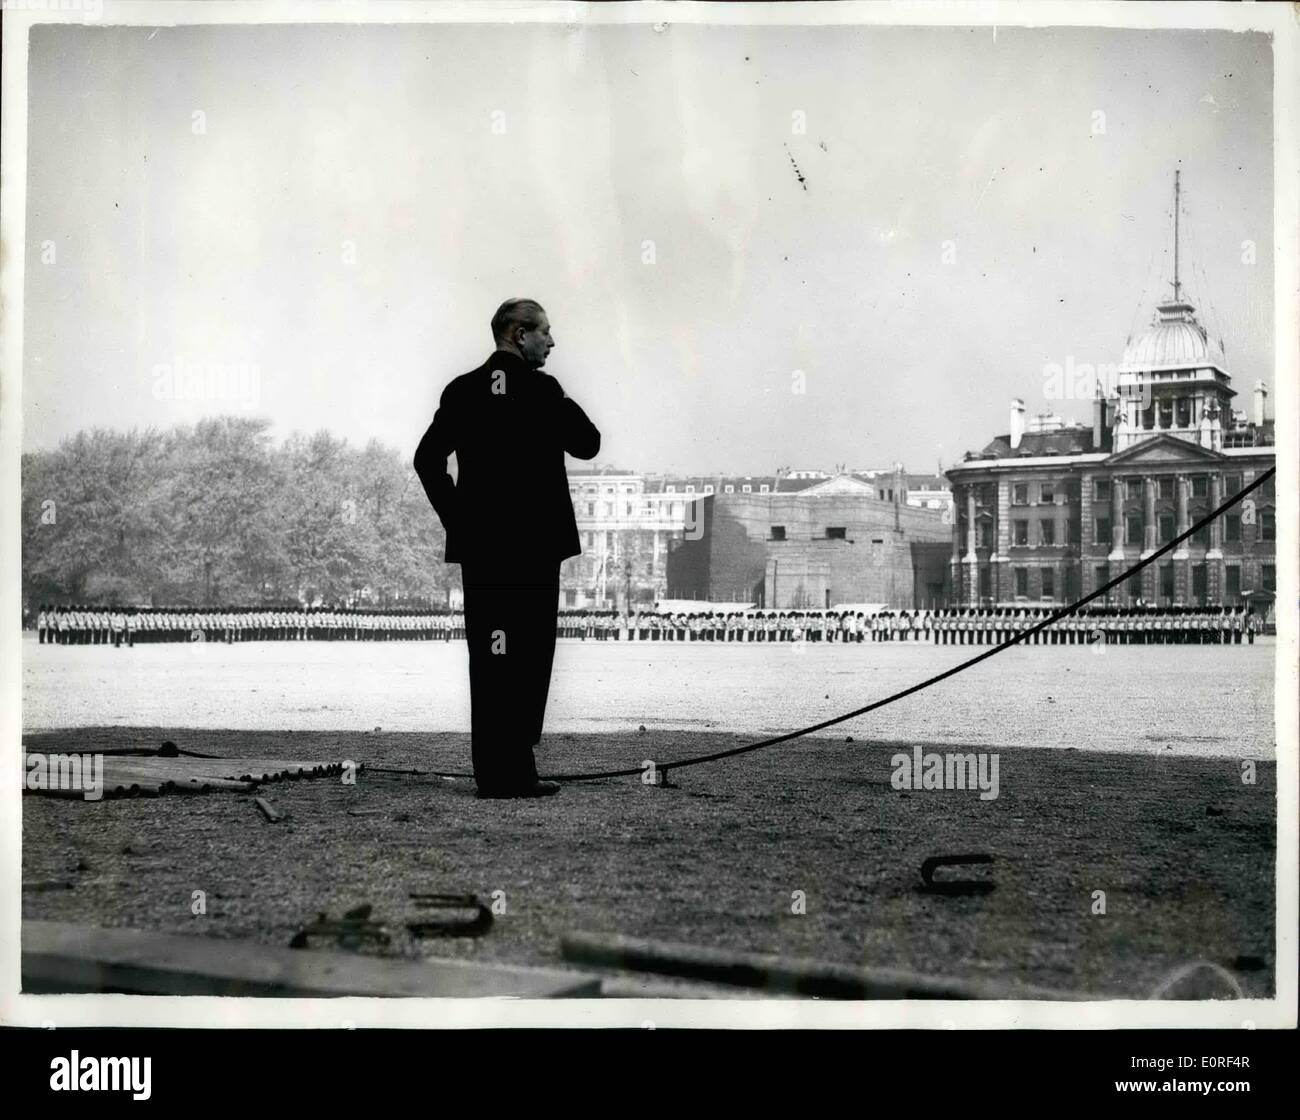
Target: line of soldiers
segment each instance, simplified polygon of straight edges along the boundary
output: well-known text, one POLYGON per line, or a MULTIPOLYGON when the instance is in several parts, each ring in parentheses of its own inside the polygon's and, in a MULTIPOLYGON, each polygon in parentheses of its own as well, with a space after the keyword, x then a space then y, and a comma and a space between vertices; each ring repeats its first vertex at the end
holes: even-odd
POLYGON ((625 626, 630 640, 650 641, 788 642, 804 640, 814 642, 862 642, 870 632, 871 618, 860 612, 807 611, 803 610, 769 611, 673 612, 639 611, 626 619, 625 626))
MULTIPOLYGON (((674 612, 562 609, 557 618, 557 637, 584 640, 749 642, 932 642, 936 644, 997 645, 1033 627, 1054 613, 1046 608, 952 608, 943 610, 884 611, 872 614, 848 611, 771 610, 674 612)), ((41 604, 36 620, 39 643, 134 646, 137 642, 347 640, 460 640, 465 636, 462 610, 396 610, 345 608, 237 608, 56 606, 41 604)), ((1263 618, 1244 607, 1085 607, 1026 637, 1029 644, 1089 644, 1102 641, 1124 644, 1241 644, 1244 638, 1251 644, 1263 628, 1263 618)))
MULTIPOLYGON (((1264 629, 1263 617, 1244 606, 1207 607, 1134 605, 1123 607, 1086 607, 1055 621, 1025 638, 1028 644, 1091 644, 1099 642, 1122 644, 1241 644, 1244 636, 1250 645, 1264 629)), ((1000 644, 1050 618, 1056 611, 1045 608, 955 608, 937 612, 928 624, 935 641, 940 644, 1000 644)))
POLYGON ((151 608, 83 605, 61 606, 41 604, 35 620, 39 643, 129 646, 149 642, 213 641, 374 640, 451 640, 464 638, 463 611, 280 607, 260 608, 205 608, 183 607, 151 608))
MULTIPOLYGON (((877 613, 791 610, 782 611, 682 612, 638 611, 629 616, 612 611, 562 611, 561 636, 617 640, 624 635, 632 641, 782 642, 928 642, 936 644, 999 644, 1033 628, 1055 612, 1046 608, 954 608, 942 610, 882 611, 877 613)), ((1251 644, 1263 628, 1263 617, 1244 607, 1156 607, 1139 605, 1130 607, 1083 608, 1027 636, 1026 644, 1088 644, 1103 640, 1119 644, 1241 644, 1244 637, 1251 644)))

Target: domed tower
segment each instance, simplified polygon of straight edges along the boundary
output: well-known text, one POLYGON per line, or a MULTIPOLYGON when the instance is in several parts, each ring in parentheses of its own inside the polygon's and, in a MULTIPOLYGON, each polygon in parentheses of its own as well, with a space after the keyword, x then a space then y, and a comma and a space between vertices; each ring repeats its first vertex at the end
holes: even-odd
POLYGON ((1158 304, 1150 328, 1126 346, 1116 379, 1114 452, 1161 433, 1215 450, 1223 449, 1223 428, 1229 424, 1234 396, 1221 345, 1212 341, 1196 316, 1194 306, 1183 297, 1179 275, 1179 246, 1178 229, 1180 182, 1175 171, 1175 206, 1173 299, 1158 304))

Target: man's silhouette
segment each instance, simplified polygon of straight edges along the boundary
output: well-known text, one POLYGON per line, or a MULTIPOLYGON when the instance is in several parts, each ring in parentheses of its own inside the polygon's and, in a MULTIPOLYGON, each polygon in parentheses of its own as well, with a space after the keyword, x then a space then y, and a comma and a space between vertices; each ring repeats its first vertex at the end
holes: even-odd
POLYGON ((601 435, 576 402, 566 397, 558 381, 540 369, 554 345, 545 311, 534 300, 512 299, 498 309, 491 322, 496 350, 484 365, 451 381, 444 389, 438 409, 415 454, 414 468, 446 531, 445 561, 461 563, 470 678, 472 758, 480 797, 533 797, 558 792, 558 784, 538 781, 533 749, 540 739, 555 649, 560 563, 581 550, 564 461, 565 452, 586 460, 598 454, 601 435), (457 481, 447 473, 447 458, 456 453, 457 481))

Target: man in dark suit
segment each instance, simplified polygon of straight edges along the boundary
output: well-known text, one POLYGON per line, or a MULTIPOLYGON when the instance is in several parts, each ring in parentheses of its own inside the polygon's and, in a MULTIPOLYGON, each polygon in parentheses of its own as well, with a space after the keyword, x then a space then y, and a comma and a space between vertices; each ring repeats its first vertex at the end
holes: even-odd
POLYGON ((554 345, 545 311, 534 300, 514 299, 502 304, 491 321, 496 350, 482 366, 451 381, 444 389, 438 409, 414 456, 415 470, 446 531, 445 561, 461 563, 471 694, 471 731, 473 766, 480 797, 536 797, 558 792, 558 783, 538 781, 533 749, 541 735, 555 649, 560 563, 581 550, 564 461, 565 452, 582 459, 593 459, 600 449, 600 434, 576 402, 566 397, 558 381, 540 370, 554 345), (447 470, 447 458, 456 453, 458 475, 454 483, 447 470))

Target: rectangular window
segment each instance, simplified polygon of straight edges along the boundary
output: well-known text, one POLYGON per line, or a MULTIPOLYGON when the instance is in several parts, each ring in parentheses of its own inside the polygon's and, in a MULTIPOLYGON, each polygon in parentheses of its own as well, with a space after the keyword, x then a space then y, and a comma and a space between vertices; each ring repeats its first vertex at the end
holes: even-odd
POLYGON ((1224 484, 1225 488, 1224 495, 1225 498, 1231 497, 1238 493, 1242 488, 1243 484, 1242 479, 1242 474, 1226 474, 1224 484))
POLYGON ((1072 516, 1067 523, 1068 544, 1072 546, 1079 546, 1081 539, 1080 519, 1072 516))
POLYGON ((1144 484, 1142 479, 1137 478, 1127 480, 1127 498, 1131 500, 1141 500, 1143 496, 1143 492, 1144 484))
POLYGON ((685 486, 685 493, 695 493, 695 488, 693 484, 689 484, 685 486))
POLYGON ((1201 475, 1199 476, 1194 476, 1192 480, 1192 497, 1197 498, 1205 498, 1208 494, 1208 477, 1201 475))
POLYGON ((1054 598, 1055 591, 1054 584, 1054 570, 1050 568, 1042 568, 1040 571, 1041 583, 1041 598, 1048 599, 1054 598))
POLYGON ((1258 502, 1266 502, 1275 500, 1275 483, 1276 479, 1274 475, 1266 481, 1252 494, 1258 502))
POLYGON ((1109 501, 1110 497, 1110 480, 1098 479, 1094 483, 1094 501, 1109 501))
POLYGON ((565 598, 566 606, 573 607, 576 605, 576 598, 577 594, 576 590, 565 590, 565 598))
POLYGON ((629 502, 626 505, 626 516, 630 518, 633 516, 633 512, 634 508, 633 503, 629 502))
POLYGON ((1015 594, 1020 597, 1028 597, 1028 569, 1021 567, 1014 568, 1015 586, 1015 594))
POLYGON ((1195 603, 1202 604, 1206 595, 1206 565, 1202 563, 1192 564, 1192 596, 1195 603))
POLYGON ((991 549, 993 546, 993 523, 987 520, 980 523, 979 528, 979 533, 980 547, 991 549))
POLYGON ((827 539, 835 539, 842 540, 846 539, 846 527, 831 527, 827 526, 826 535, 827 539))
POLYGON ((587 502, 587 516, 591 517, 595 516, 595 502, 587 502))
POLYGON ((1225 543, 1238 543, 1242 540, 1241 529, 1241 517, 1237 514, 1227 514, 1225 517, 1225 543))
POLYGON ((1158 479, 1158 497, 1162 500, 1172 500, 1174 497, 1174 479, 1169 477, 1158 479))
POLYGON ((1263 564, 1261 568, 1262 589, 1271 592, 1276 592, 1276 569, 1274 564, 1263 564))
POLYGON ((1106 564, 1094 565, 1094 590, 1098 589, 1106 584, 1108 580, 1108 568, 1106 564))
POLYGON ((1024 519, 1017 519, 1013 521, 1014 537, 1014 544, 1018 546, 1028 546, 1028 521, 1024 519))
POLYGON ((1160 543, 1167 543, 1173 539, 1175 535, 1176 523, 1175 515, 1171 513, 1164 513, 1159 516, 1158 522, 1160 543))
POLYGON ((752 493, 752 485, 748 484, 742 484, 742 493, 752 493))
POLYGON ((771 490, 769 484, 760 484, 760 493, 767 493, 771 490))
POLYGON ((786 531, 785 526, 773 525, 771 528, 771 539, 775 541, 782 541, 786 540, 786 531))
POLYGON ((1040 522, 1040 543, 1045 546, 1053 546, 1056 542, 1055 525, 1054 521, 1045 519, 1040 522))
POLYGON ((735 489, 734 484, 724 484, 724 493, 730 494, 734 493, 735 489))
POLYGON ((1175 579, 1173 562, 1159 564, 1160 595, 1162 600, 1169 601, 1173 600, 1175 596, 1175 579))
POLYGON ((669 484, 665 486, 665 491, 669 493, 675 493, 676 489, 674 484, 669 484))
POLYGON ((1039 501, 1043 504, 1052 504, 1055 500, 1055 487, 1053 482, 1042 482, 1039 486, 1039 501))
POLYGON ((991 570, 987 567, 982 567, 979 573, 979 594, 981 598, 986 600, 992 597, 991 586, 991 570))
POLYGON ((1235 604, 1240 600, 1241 592, 1241 565, 1225 565, 1225 598, 1228 603, 1235 604))
POLYGON ((1125 518, 1126 530, 1126 544, 1133 546, 1141 546, 1143 533, 1143 517, 1139 514, 1130 514, 1125 518))
POLYGON ((1158 426, 1163 429, 1170 429, 1173 425, 1173 406, 1171 401, 1167 400, 1158 401, 1158 426))
POLYGON ((613 516, 614 512, 614 505, 611 501, 604 503, 604 511, 606 516, 613 516))
POLYGON ((714 486, 711 484, 706 484, 703 490, 704 494, 709 495, 714 493, 714 486))
POLYGON ((1203 525, 1192 534, 1191 541, 1194 544, 1201 547, 1208 547, 1210 542, 1210 529, 1208 525, 1203 525))
POLYGON ((1024 505, 1028 504, 1028 485, 1025 483, 1018 483, 1013 485, 1012 490, 1012 504, 1017 505, 1024 505))
POLYGON ((1272 512, 1262 511, 1258 515, 1260 534, 1260 539, 1264 541, 1273 541, 1276 539, 1275 534, 1275 516, 1272 512))
POLYGON ((1095 523, 1094 544, 1099 545, 1109 544, 1111 541, 1111 521, 1109 517, 1095 517, 1095 523))

